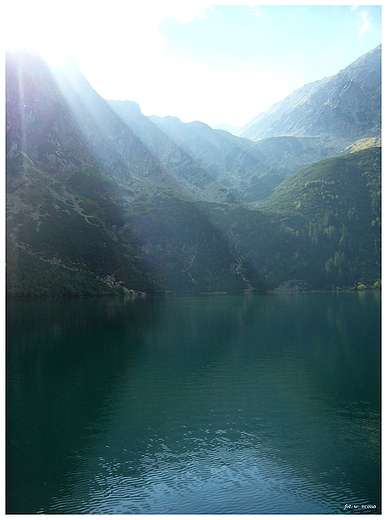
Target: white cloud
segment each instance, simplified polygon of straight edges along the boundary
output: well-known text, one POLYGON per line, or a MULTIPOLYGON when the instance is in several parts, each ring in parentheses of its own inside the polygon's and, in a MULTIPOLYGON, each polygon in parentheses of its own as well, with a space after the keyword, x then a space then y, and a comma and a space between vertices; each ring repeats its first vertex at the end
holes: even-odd
POLYGON ((370 19, 367 11, 363 11, 359 13, 361 17, 362 21, 362 25, 359 28, 359 36, 362 38, 366 32, 370 30, 370 19))

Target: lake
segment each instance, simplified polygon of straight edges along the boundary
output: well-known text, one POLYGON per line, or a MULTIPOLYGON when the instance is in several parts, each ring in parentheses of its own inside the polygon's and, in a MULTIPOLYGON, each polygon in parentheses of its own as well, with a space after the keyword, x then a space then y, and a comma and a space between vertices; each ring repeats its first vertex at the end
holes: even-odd
POLYGON ((121 298, 9 301, 7 307, 7 513, 118 514, 273 514, 380 513, 380 292, 353 292, 349 293, 242 295, 216 295, 195 297, 121 298))

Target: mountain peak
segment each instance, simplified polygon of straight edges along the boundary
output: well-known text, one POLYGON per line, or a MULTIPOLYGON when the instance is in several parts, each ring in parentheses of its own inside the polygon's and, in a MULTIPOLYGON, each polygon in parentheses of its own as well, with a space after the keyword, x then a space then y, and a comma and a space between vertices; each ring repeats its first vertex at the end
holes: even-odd
POLYGON ((381 127, 380 115, 381 105, 381 44, 356 60, 337 74, 305 85, 274 105, 267 111, 258 115, 243 127, 239 135, 253 140, 257 140, 268 137, 279 136, 319 137, 327 135, 337 139, 351 140, 380 135, 381 127))

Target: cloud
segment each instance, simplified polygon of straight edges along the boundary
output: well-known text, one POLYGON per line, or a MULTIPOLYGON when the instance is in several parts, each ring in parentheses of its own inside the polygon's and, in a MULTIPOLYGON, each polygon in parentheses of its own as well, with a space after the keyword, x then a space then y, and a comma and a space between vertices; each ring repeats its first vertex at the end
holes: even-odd
POLYGON ((363 38, 366 32, 370 30, 370 19, 367 11, 363 11, 359 13, 361 17, 362 21, 362 25, 359 28, 359 37, 362 38, 363 38))

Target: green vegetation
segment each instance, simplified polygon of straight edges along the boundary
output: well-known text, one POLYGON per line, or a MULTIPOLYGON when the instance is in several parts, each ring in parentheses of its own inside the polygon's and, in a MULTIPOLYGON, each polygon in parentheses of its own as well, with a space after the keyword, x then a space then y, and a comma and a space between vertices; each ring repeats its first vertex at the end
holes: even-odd
POLYGON ((356 287, 359 282, 370 288, 380 277, 380 250, 381 148, 370 148, 356 153, 322 161, 305 169, 289 178, 280 185, 270 197, 261 204, 260 210, 283 218, 284 232, 290 235, 294 234, 293 244, 298 240, 304 246, 294 251, 297 256, 296 264, 303 262, 308 274, 308 282, 314 287, 327 289, 356 287))
POLYGON ((354 152, 362 150, 373 147, 380 147, 381 145, 381 137, 368 137, 370 138, 366 138, 360 139, 354 143, 348 146, 344 151, 346 153, 354 152))
MULTIPOLYGON (((196 202, 179 198, 167 190, 158 190, 133 197, 131 201, 124 200, 118 184, 95 172, 74 172, 62 185, 72 196, 72 200, 56 199, 41 187, 28 196, 27 191, 21 191, 20 198, 29 202, 41 216, 39 222, 29 217, 27 210, 18 212, 8 225, 8 232, 17 238, 9 239, 7 289, 10 296, 46 296, 118 294, 128 290, 154 292, 162 291, 195 292, 240 291, 253 288, 260 291, 277 289, 292 290, 380 289, 380 168, 381 148, 372 148, 319 162, 286 179, 259 207, 251 208, 242 205, 196 202)), ((57 194, 62 191, 57 183, 57 194)))
POLYGON ((18 250, 12 246, 8 248, 7 261, 7 295, 13 297, 59 297, 82 296, 102 296, 123 294, 123 290, 118 287, 110 287, 105 283, 99 280, 91 273, 68 269, 60 265, 51 264, 24 252, 18 250))

